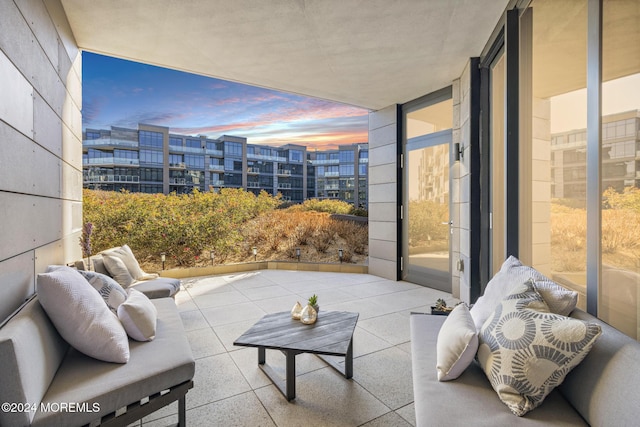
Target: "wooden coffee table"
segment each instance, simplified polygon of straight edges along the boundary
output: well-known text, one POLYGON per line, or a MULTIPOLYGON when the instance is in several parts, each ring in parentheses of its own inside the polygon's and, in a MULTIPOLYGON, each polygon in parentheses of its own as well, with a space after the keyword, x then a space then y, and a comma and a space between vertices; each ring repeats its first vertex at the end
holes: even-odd
POLYGON ((315 354, 347 378, 352 378, 353 372, 353 334, 359 315, 358 313, 335 311, 321 311, 315 324, 307 325, 291 318, 290 312, 275 313, 266 315, 236 340, 233 345, 258 348, 258 365, 285 397, 290 401, 296 397, 295 380, 295 356, 301 353, 310 353, 315 354), (273 349, 282 351, 286 357, 286 376, 284 381, 278 378, 274 370, 266 364, 266 349, 273 349), (334 361, 321 356, 323 355, 345 357, 344 370, 334 361))

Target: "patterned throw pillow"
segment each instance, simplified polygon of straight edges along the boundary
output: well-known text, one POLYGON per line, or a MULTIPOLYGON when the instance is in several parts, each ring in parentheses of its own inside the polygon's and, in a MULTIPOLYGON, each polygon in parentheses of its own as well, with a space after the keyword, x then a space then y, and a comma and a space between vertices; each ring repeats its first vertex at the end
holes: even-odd
POLYGON ((543 298, 551 312, 565 316, 568 316, 577 305, 577 292, 571 291, 557 284, 532 267, 524 265, 514 256, 510 256, 503 263, 499 272, 488 283, 483 295, 474 304, 470 311, 479 332, 485 322, 504 298, 511 293, 515 286, 519 285, 530 279, 534 279, 536 288, 543 298))
POLYGON ((561 384, 567 374, 584 359, 601 333, 601 329, 599 325, 551 313, 547 305, 536 289, 533 280, 528 280, 525 284, 515 287, 512 293, 503 300, 483 326, 480 333, 480 344, 477 356, 481 366, 499 397, 515 415, 522 416, 541 404, 546 396, 557 386, 561 384))
POLYGON ((100 273, 89 271, 79 270, 78 272, 98 291, 111 311, 117 313, 118 306, 126 300, 127 296, 126 292, 115 280, 110 277, 100 273))

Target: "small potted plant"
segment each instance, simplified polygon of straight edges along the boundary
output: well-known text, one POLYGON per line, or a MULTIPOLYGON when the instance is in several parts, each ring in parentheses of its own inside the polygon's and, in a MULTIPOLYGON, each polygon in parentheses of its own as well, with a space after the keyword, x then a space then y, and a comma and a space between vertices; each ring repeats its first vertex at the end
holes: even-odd
POLYGON ((447 315, 452 311, 453 307, 448 307, 446 301, 443 299, 438 299, 435 304, 436 305, 431 307, 431 314, 434 315, 447 315))
POLYGON ((308 304, 312 306, 316 311, 318 314, 319 310, 319 306, 317 303, 318 298, 316 294, 315 294, 308 298, 308 304))
POLYGON ((312 324, 316 322, 319 309, 317 302, 318 297, 314 294, 313 296, 308 299, 308 303, 302 311, 300 318, 301 322, 305 324, 312 324))

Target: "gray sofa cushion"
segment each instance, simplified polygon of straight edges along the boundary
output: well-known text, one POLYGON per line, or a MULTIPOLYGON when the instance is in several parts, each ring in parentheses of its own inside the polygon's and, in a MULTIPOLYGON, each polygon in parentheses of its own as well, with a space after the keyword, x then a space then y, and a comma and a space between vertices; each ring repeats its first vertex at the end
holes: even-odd
POLYGON ((437 381, 436 358, 436 347, 438 332, 446 317, 421 314, 412 314, 410 318, 411 328, 412 363, 414 395, 417 426, 449 426, 453 425, 470 426, 537 426, 546 425, 583 426, 588 425, 558 391, 554 390, 545 400, 543 404, 523 417, 517 417, 500 401, 479 365, 474 361, 455 381, 441 382, 437 381))
POLYGON ((159 298, 172 297, 177 293, 180 288, 180 280, 171 278, 161 277, 155 279, 135 282, 130 288, 133 288, 145 294, 149 299, 159 298))
POLYGON ((116 409, 177 384, 192 379, 195 371, 195 361, 173 298, 165 298, 152 300, 158 312, 156 338, 149 342, 130 342, 130 362, 124 365, 101 362, 86 356, 72 349, 64 359, 42 401, 46 404, 69 402, 87 402, 90 406, 95 403, 100 404, 101 412, 38 412, 33 420, 33 426, 70 425, 86 424, 116 409))
MULTIPOLYGON (((5 403, 26 403, 37 404, 45 394, 53 377, 69 346, 58 333, 41 306, 38 300, 34 296, 0 331, 0 402, 5 403)), ((28 425, 33 417, 34 412, 18 412, 0 411, 0 425, 7 426, 28 425)))

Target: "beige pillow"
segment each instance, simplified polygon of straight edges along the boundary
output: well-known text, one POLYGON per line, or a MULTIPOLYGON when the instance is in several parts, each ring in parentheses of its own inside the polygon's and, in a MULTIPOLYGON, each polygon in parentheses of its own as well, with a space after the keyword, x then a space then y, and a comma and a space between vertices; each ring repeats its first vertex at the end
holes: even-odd
POLYGON ((448 381, 458 378, 471 363, 475 357, 478 346, 478 334, 467 306, 463 304, 458 304, 451 312, 443 324, 438 334, 436 350, 437 350, 437 367, 439 381, 448 381))
POLYGON ((128 335, 132 338, 138 341, 150 341, 155 339, 157 318, 157 309, 149 299, 142 293, 134 289, 128 289, 128 298, 118 307, 117 314, 128 335))
POLYGON ((127 335, 122 325, 114 313, 110 311, 100 294, 90 285, 88 281, 72 268, 62 267, 50 272, 39 274, 37 278, 37 292, 40 303, 60 334, 68 343, 79 351, 91 357, 108 362, 123 363, 128 362, 130 355, 127 335))
POLYGON ((109 273, 119 284, 125 288, 129 287, 135 281, 126 266, 122 259, 115 255, 107 254, 103 254, 102 256, 104 264, 109 273))
POLYGON ((515 287, 512 293, 503 300, 483 326, 480 333, 480 344, 477 355, 480 364, 499 397, 515 415, 521 416, 540 405, 548 394, 563 381, 567 374, 584 359, 602 332, 599 325, 551 313, 542 297, 536 290, 533 279, 515 287))
POLYGON ((103 255, 115 256, 121 259, 124 263, 129 273, 134 280, 138 280, 146 274, 141 268, 138 262, 129 246, 125 244, 119 248, 113 249, 103 253, 103 255))
POLYGON ((483 295, 474 304, 470 311, 477 329, 480 330, 484 323, 499 304, 515 288, 530 279, 536 280, 536 287, 552 313, 568 316, 577 304, 577 292, 571 291, 557 284, 532 267, 524 265, 514 256, 509 256, 502 265, 500 270, 488 283, 483 295))

